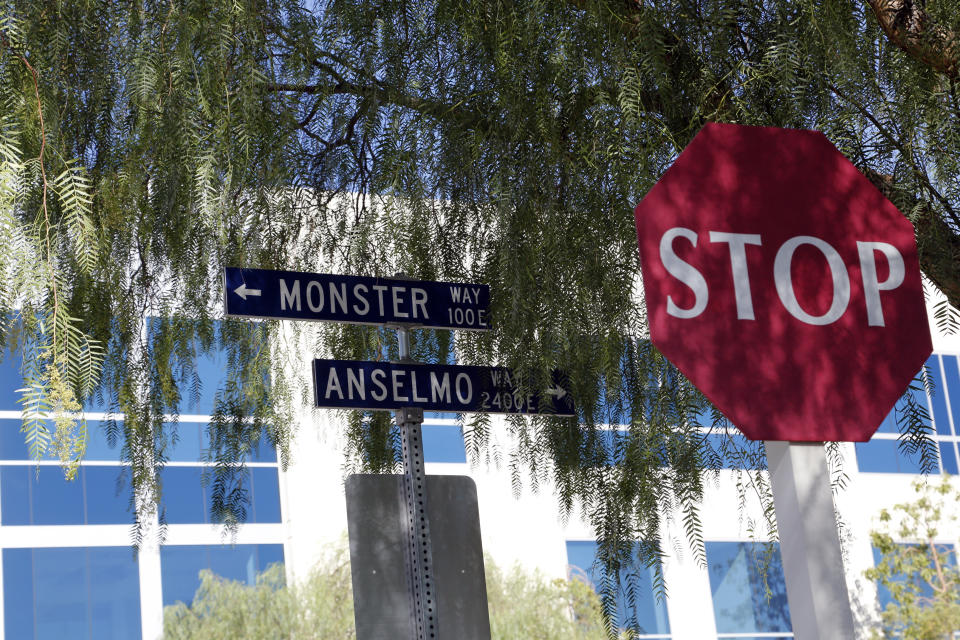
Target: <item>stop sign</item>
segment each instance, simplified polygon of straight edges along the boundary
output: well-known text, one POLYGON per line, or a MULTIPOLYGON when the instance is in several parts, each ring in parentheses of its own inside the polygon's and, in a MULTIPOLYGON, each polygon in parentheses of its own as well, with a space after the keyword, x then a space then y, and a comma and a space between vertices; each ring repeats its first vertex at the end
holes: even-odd
POLYGON ((799 441, 868 441, 932 351, 913 226, 820 132, 710 123, 703 128, 634 211, 651 340, 748 438, 799 441))

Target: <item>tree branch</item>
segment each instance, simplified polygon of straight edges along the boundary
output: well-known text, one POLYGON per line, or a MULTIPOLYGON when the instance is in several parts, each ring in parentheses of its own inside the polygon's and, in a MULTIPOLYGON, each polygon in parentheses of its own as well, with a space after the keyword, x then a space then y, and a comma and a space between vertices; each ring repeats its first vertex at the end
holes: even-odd
POLYGON ((333 84, 318 83, 314 84, 268 83, 263 86, 267 91, 312 94, 350 95, 377 103, 385 103, 407 108, 443 121, 454 122, 465 128, 479 130, 484 133, 497 133, 498 125, 482 113, 459 104, 453 105, 438 101, 411 95, 379 85, 362 85, 346 81, 333 84))
MULTIPOLYGON (((363 84, 347 80, 334 67, 319 61, 313 66, 329 76, 330 82, 313 84, 267 83, 264 88, 269 91, 309 94, 350 95, 369 101, 370 105, 386 104, 406 108, 450 124, 504 140, 513 139, 517 134, 496 121, 496 106, 479 108, 465 100, 454 104, 409 94, 371 78, 363 84)), ((867 177, 903 211, 920 211, 914 218, 921 263, 924 273, 947 297, 951 305, 960 309, 960 235, 930 204, 896 187, 891 177, 866 169, 867 177)), ((899 35, 908 27, 912 45, 924 44, 929 51, 939 51, 940 58, 927 58, 945 73, 955 74, 957 45, 953 34, 928 24, 925 14, 908 0, 867 0, 884 18, 881 23, 895 26, 899 35), (933 34, 943 46, 938 49, 930 49, 931 34, 933 34), (911 21, 900 18, 896 11, 913 11, 911 21)), ((643 103, 648 110, 670 117, 670 127, 680 140, 695 129, 701 120, 708 117, 723 117, 729 88, 721 80, 703 96, 701 104, 673 106, 666 105, 658 90, 647 91, 643 103)), ((699 55, 668 29, 663 28, 665 41, 669 43, 670 66, 676 76, 688 73, 700 64, 699 55)), ((631 39, 637 36, 642 24, 644 7, 634 0, 621 0, 616 18, 620 21, 622 34, 631 39)), ((563 114, 568 118, 574 117, 590 104, 599 90, 614 94, 609 87, 598 85, 583 90, 572 102, 573 111, 563 114)), ((948 215, 953 213, 950 204, 924 176, 918 176, 945 208, 948 215)), ((585 10, 598 10, 597 6, 587 0, 568 0, 572 5, 585 10)), ((867 112, 866 116, 882 133, 883 129, 867 112)), ((830 87, 838 97, 845 98, 836 87, 830 87)))
POLYGON ((865 168, 863 173, 881 192, 902 211, 909 210, 917 210, 918 214, 913 221, 916 232, 921 268, 929 280, 939 288, 954 308, 960 309, 960 277, 957 267, 960 262, 960 237, 928 203, 919 199, 896 188, 893 176, 865 168))
POLYGON ((882 29, 889 40, 913 58, 934 70, 944 74, 951 78, 957 78, 960 65, 960 46, 956 33, 932 22, 924 9, 923 3, 916 0, 867 0, 882 29))

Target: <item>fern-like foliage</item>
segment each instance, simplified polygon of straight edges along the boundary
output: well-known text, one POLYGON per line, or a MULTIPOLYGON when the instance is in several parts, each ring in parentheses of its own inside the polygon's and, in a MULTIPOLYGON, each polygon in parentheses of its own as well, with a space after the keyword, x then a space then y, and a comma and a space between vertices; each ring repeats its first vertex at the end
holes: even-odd
POLYGON ((64 222, 71 240, 74 257, 81 274, 91 275, 98 257, 97 238, 91 217, 93 200, 92 193, 92 185, 84 167, 78 165, 74 162, 68 162, 62 172, 54 179, 53 188, 59 196, 64 222))
MULTIPOLYGON (((655 560, 663 517, 676 518, 702 561, 702 528, 697 505, 720 455, 742 459, 748 470, 738 475, 742 496, 759 495, 768 522, 747 523, 759 533, 773 529, 760 447, 702 437, 714 425, 707 402, 649 343, 631 211, 706 120, 822 129, 916 225, 922 268, 956 309, 960 304, 960 151, 960 113, 955 76, 889 41, 870 4, 800 1, 691 3, 576 0, 557 2, 331 0, 307 4, 278 0, 190 0, 174 3, 0 0, 0 343, 23 358, 23 426, 34 457, 66 451, 66 467, 82 450, 82 422, 56 427, 53 414, 96 397, 124 419, 107 420, 108 434, 129 464, 136 543, 155 519, 159 470, 176 441, 178 409, 201 391, 196 358, 223 349, 229 368, 209 428, 216 517, 227 524, 243 520, 245 464, 254 443, 266 438, 288 456, 292 409, 310 395, 309 382, 282 364, 302 358, 304 343, 318 355, 377 360, 396 352, 390 332, 358 326, 284 327, 277 323, 219 322, 223 265, 483 282, 492 288, 491 332, 446 336, 424 330, 413 345, 420 360, 511 366, 533 382, 565 369, 581 414, 575 419, 511 419, 501 435, 483 418, 461 420, 471 460, 501 462, 518 493, 544 487, 556 492, 562 512, 582 514, 595 526, 609 575, 616 576, 629 548, 655 560)), ((396 433, 384 415, 348 417, 349 464, 385 471, 396 468, 396 433)), ((929 461, 935 453, 919 402, 901 401, 901 446, 929 461)), ((926 22, 960 34, 960 13, 954 3, 926 3, 926 22)), ((947 330, 956 324, 953 312, 942 306, 935 315, 947 330)))

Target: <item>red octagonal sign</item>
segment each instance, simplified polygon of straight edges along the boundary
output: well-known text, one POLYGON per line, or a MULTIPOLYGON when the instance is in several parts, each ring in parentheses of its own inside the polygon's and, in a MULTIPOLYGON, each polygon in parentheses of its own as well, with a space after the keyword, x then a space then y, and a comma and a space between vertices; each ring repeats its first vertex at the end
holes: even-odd
POLYGON ((704 127, 635 210, 647 311, 652 341, 745 435, 753 439, 800 441, 868 441, 932 351, 913 228, 909 221, 819 132, 710 123, 704 127))

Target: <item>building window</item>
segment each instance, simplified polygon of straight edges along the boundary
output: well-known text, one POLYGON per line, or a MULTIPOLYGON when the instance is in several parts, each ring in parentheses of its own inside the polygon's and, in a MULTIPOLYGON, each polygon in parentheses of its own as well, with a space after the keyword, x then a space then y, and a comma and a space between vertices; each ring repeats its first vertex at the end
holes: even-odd
MULTIPOLYGON (((626 628, 628 621, 634 616, 638 624, 641 638, 670 638, 670 630, 665 600, 657 598, 653 588, 655 570, 637 563, 634 567, 621 569, 621 582, 625 584, 631 575, 636 578, 637 591, 634 606, 631 610, 624 593, 619 594, 617 601, 617 625, 621 628, 626 628)), ((597 563, 597 544, 593 541, 567 541, 566 546, 571 578, 585 580, 596 589, 602 580, 603 570, 597 563)))
POLYGON ((257 575, 267 569, 270 565, 284 560, 282 544, 261 544, 257 545, 187 545, 165 546, 161 548, 161 565, 162 595, 164 607, 180 602, 190 605, 200 584, 199 571, 206 569, 223 578, 242 582, 249 585, 255 585, 257 575))
POLYGON ((129 491, 120 466, 103 466, 81 465, 74 480, 68 481, 59 465, 18 465, 0 465, 0 522, 4 525, 71 525, 94 524, 131 524, 133 520, 130 508, 129 491))
MULTIPOLYGON (((108 423, 106 402, 102 395, 88 401, 86 408, 87 437, 85 454, 74 480, 68 483, 52 450, 38 463, 31 459, 21 429, 19 394, 16 390, 23 387, 18 354, 6 355, 0 362, 0 506, 0 524, 5 526, 130 525, 133 521, 128 469, 120 460, 123 443, 124 415, 117 415, 108 423)), ((62 548, 2 549, 6 639, 128 639, 141 637, 139 565, 130 546, 62 548)), ((210 488, 203 483, 204 470, 214 471, 207 459, 210 446, 208 425, 217 392, 226 378, 226 353, 214 346, 210 351, 198 354, 195 370, 190 371, 196 393, 185 392, 179 407, 183 420, 165 426, 168 441, 162 456, 168 462, 163 472, 164 500, 171 524, 210 523, 210 488)), ((166 605, 179 600, 190 602, 199 584, 198 571, 209 568, 221 576, 250 582, 271 563, 284 561, 280 528, 260 529, 274 544, 228 546, 216 545, 164 547, 160 552, 162 584, 157 581, 166 605)), ((243 490, 249 499, 244 523, 281 523, 279 476, 276 450, 265 436, 249 453, 243 476, 243 490)), ((208 531, 192 533, 188 527, 177 540, 209 543, 208 531)), ((122 544, 115 528, 104 533, 103 544, 122 544)), ((85 529, 82 545, 100 536, 85 529)), ((78 532, 64 529, 64 537, 78 532)))
POLYGON ((429 424, 425 422, 422 427, 422 436, 425 462, 440 463, 466 463, 465 446, 463 437, 458 425, 442 424, 429 424))
POLYGON ((78 547, 69 548, 3 549, 3 562, 5 638, 44 640, 120 638, 141 638, 140 599, 138 564, 130 547, 78 547))
MULTIPOLYGON (((176 442, 167 447, 165 454, 168 462, 179 462, 200 463, 205 461, 207 453, 210 448, 210 441, 206 422, 181 421, 175 425, 168 423, 164 425, 169 433, 176 433, 176 442)), ((277 463, 276 450, 269 440, 265 433, 258 443, 254 444, 249 453, 248 462, 277 463)))
MULTIPOLYGON (((163 486, 161 505, 167 524, 202 524, 211 522, 212 489, 209 483, 203 481, 204 467, 198 466, 168 466, 161 471, 160 478, 163 486)), ((248 467, 244 484, 249 502, 246 509, 246 516, 241 522, 256 523, 281 523, 278 470, 275 466, 263 467, 248 467)))
MULTIPOLYGON (((930 425, 938 447, 939 465, 932 470, 956 475, 960 469, 958 462, 958 432, 955 422, 960 414, 960 373, 957 356, 933 354, 927 361, 926 367, 930 374, 935 392, 928 397, 923 389, 915 389, 911 391, 915 398, 927 411, 932 421, 930 425)), ((899 431, 896 422, 896 413, 894 409, 884 420, 877 433, 868 443, 856 443, 855 448, 859 471, 869 473, 901 473, 918 474, 922 472, 919 455, 912 455, 899 449, 897 435, 899 431)))
POLYGON ((875 437, 868 442, 854 443, 859 471, 869 473, 901 473, 918 474, 922 472, 919 460, 900 451, 897 439, 884 439, 875 437))
POLYGON ((764 638, 793 638, 779 545, 750 542, 705 542, 706 554, 717 630, 720 638, 753 638, 755 634, 764 634, 764 638))
POLYGON ((21 394, 17 390, 24 386, 21 373, 22 357, 19 351, 14 352, 8 349, 1 349, 0 354, 0 410, 19 411, 21 394))
MULTIPOLYGON (((83 461, 98 461, 119 462, 122 442, 116 440, 111 447, 106 434, 107 425, 106 421, 94 419, 86 419, 86 426, 87 433, 83 461)), ((25 435, 21 430, 22 422, 20 418, 13 419, 0 419, 0 461, 23 461, 31 459, 25 439, 25 435)), ((58 461, 56 454, 49 448, 45 460, 58 461)), ((45 426, 51 434, 56 430, 52 421, 45 421, 45 426)), ((122 431, 122 421, 117 420, 118 434, 122 431)))

